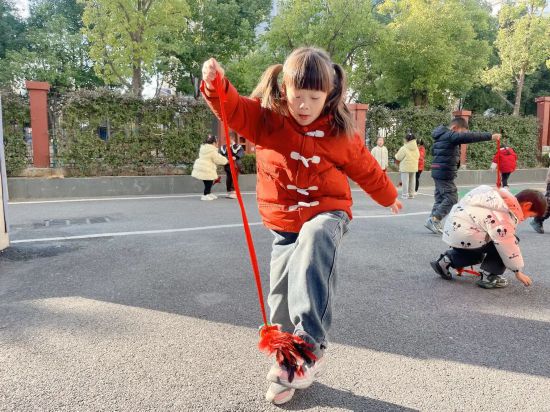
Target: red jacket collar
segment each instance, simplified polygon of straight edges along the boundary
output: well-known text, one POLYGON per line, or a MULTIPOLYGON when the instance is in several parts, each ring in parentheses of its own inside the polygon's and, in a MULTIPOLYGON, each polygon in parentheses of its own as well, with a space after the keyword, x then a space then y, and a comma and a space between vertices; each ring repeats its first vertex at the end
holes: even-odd
MULTIPOLYGON (((332 126, 331 124, 332 116, 328 115, 322 115, 313 122, 306 126, 302 126, 298 124, 294 118, 290 115, 287 115, 293 128, 298 132, 304 134, 311 132, 320 131, 324 132, 324 136, 331 134, 332 126)), ((321 137, 320 135, 316 137, 321 137)))

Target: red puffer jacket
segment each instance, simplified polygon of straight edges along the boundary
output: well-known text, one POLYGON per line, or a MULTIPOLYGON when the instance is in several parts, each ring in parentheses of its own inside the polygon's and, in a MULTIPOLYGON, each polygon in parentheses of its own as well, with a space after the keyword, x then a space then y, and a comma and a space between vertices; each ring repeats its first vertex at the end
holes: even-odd
MULTIPOLYGON (((321 117, 305 128, 297 124, 291 116, 287 117, 261 107, 260 101, 241 96, 228 80, 224 78, 227 96, 225 105, 229 126, 252 142, 256 144, 257 174, 257 201, 264 224, 270 229, 298 233, 305 222, 323 212, 338 210, 345 211, 351 219, 352 196, 347 177, 358 183, 376 202, 386 207, 392 206, 398 196, 394 186, 367 149, 359 136, 348 137, 331 135, 329 117, 321 117)), ((220 102, 215 92, 206 88, 204 81, 200 88, 212 110, 219 117, 220 102)))
POLYGON ((420 155, 419 160, 418 169, 419 171, 423 171, 425 166, 425 160, 426 150, 424 146, 420 146, 418 147, 420 155))
POLYGON ((500 173, 512 173, 516 170, 517 164, 517 155, 513 149, 509 147, 499 149, 501 150, 496 154, 491 162, 499 164, 497 160, 501 159, 500 160, 500 173))

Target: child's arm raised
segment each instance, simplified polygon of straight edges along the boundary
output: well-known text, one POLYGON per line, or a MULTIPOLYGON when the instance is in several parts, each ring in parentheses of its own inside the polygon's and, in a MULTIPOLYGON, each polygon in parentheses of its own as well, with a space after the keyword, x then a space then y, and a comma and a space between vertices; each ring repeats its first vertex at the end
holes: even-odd
POLYGON ((386 174, 382 170, 378 163, 366 148, 361 138, 356 134, 348 144, 348 151, 349 155, 347 163, 343 166, 343 170, 346 175, 354 181, 379 204, 385 207, 391 207, 393 212, 396 213, 402 208, 397 199, 397 190, 386 174))
POLYGON ((453 132, 450 138, 454 144, 468 144, 473 143, 493 140, 495 141, 500 139, 500 134, 493 134, 486 132, 453 132))
POLYGON ((260 144, 258 141, 261 129, 261 110, 260 102, 240 95, 234 87, 224 75, 224 70, 213 57, 204 63, 202 68, 203 80, 200 88, 203 95, 208 104, 211 109, 219 119, 221 118, 220 105, 220 100, 215 90, 214 81, 218 72, 222 79, 227 99, 224 105, 228 120, 229 127, 237 132, 248 140, 256 144, 260 144))

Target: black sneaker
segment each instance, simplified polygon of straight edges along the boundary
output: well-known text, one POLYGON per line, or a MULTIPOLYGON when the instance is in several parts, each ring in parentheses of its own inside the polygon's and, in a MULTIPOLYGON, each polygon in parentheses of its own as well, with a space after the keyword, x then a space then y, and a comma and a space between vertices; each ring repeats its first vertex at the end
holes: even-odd
POLYGON ((476 284, 481 287, 486 289, 503 288, 508 286, 508 280, 504 277, 500 275, 489 274, 488 276, 477 281, 476 284))
POLYGON ((531 227, 538 233, 540 234, 544 234, 544 231, 543 224, 539 221, 535 219, 532 219, 530 222, 531 227))
POLYGON ((443 278, 447 280, 452 280, 452 275, 449 269, 451 266, 451 261, 447 255, 442 254, 436 261, 429 262, 434 271, 438 274, 443 278))

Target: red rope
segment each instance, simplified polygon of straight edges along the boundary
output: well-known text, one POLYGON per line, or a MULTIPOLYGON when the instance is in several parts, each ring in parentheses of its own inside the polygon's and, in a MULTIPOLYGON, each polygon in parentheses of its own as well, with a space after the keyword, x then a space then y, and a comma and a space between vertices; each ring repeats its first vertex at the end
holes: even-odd
POLYGON ((239 185, 236 167, 232 156, 227 117, 223 103, 227 101, 222 78, 218 73, 215 80, 214 85, 220 101, 220 112, 224 130, 224 134, 227 150, 229 163, 235 189, 242 217, 251 263, 255 279, 262 318, 265 326, 269 325, 266 312, 261 281, 259 268, 255 249, 246 212, 239 185))
POLYGON ((471 269, 464 268, 460 268, 456 269, 457 271, 457 275, 460 276, 464 273, 470 274, 476 276, 481 276, 480 272, 474 270, 472 265, 471 269))
POLYGON ((249 251, 251 264, 253 269, 261 312, 264 324, 260 329, 260 336, 258 347, 261 351, 275 357, 277 362, 288 371, 288 379, 291 383, 295 375, 302 376, 305 370, 303 366, 313 363, 317 358, 313 352, 314 345, 304 341, 301 337, 282 331, 280 325, 269 325, 267 318, 257 258, 243 200, 238 183, 236 169, 231 150, 228 125, 224 104, 227 100, 222 79, 218 72, 215 81, 215 88, 220 101, 220 113, 224 129, 225 141, 227 146, 229 164, 240 208, 249 251))

